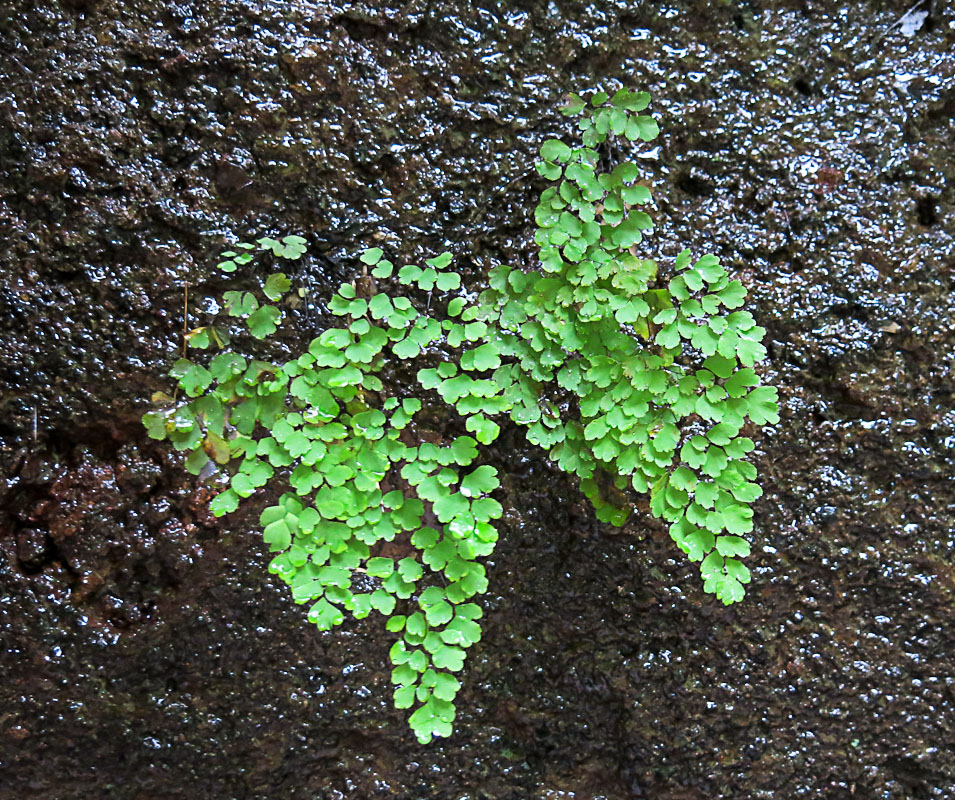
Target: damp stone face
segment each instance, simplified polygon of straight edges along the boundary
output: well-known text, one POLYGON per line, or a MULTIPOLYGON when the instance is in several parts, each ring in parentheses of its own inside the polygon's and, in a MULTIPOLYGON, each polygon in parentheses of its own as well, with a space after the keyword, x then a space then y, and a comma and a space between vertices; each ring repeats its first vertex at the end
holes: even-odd
MULTIPOLYGON (((952 298, 953 38, 946 7, 937 3, 918 29, 899 23, 909 6, 828 1, 800 4, 467 3, 73 2, 0 3, 1 382, 0 653, 4 789, 26 797, 192 793, 212 797, 640 796, 947 798, 953 795, 951 657, 955 315, 952 298), (459 271, 470 286, 497 264, 528 264, 535 253, 533 212, 546 181, 532 173, 539 147, 551 137, 570 141, 573 123, 552 114, 567 91, 640 85, 652 93, 665 135, 641 162, 660 202, 647 246, 662 261, 706 248, 745 286, 769 353, 765 381, 780 388, 780 422, 765 428, 753 456, 765 494, 753 508, 761 541, 747 561, 759 590, 727 608, 697 587, 696 573, 646 507, 620 530, 599 524, 572 482, 512 425, 495 442, 511 464, 497 491, 509 507, 491 560, 482 640, 471 651, 453 736, 422 750, 389 697, 391 667, 368 620, 316 635, 272 575, 253 511, 222 522, 207 512, 211 496, 139 422, 182 340, 184 298, 216 297, 221 288, 213 259, 234 231, 306 232, 314 243, 315 263, 295 277, 324 298, 349 275, 346 254, 368 240, 405 265, 445 250, 469 252, 459 271)), ((332 321, 318 302, 302 303, 274 341, 288 356, 332 321)))

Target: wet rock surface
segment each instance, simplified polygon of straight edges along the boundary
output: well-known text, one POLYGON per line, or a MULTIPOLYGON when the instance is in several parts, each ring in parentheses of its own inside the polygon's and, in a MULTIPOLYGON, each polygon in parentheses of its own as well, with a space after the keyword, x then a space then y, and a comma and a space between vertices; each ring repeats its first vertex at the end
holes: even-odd
MULTIPOLYGON (((939 2, 916 29, 906 2, 636 3, 624 2, 233 3, 0 0, 0 256, 5 279, 0 286, 0 456, 0 797, 587 798, 872 798, 897 800, 955 797, 955 402, 955 197, 955 22, 939 2), (555 109, 563 92, 616 81, 651 89, 665 134, 644 162, 657 190, 657 228, 647 252, 671 258, 684 246, 718 253, 751 289, 750 306, 769 331, 768 380, 781 387, 782 421, 762 433, 757 459, 764 487, 749 596, 729 610, 717 605, 647 513, 637 514, 621 532, 599 525, 570 482, 513 432, 507 444, 504 536, 490 566, 485 639, 469 654, 455 737, 420 748, 388 698, 387 638, 374 618, 319 635, 268 574, 254 513, 216 522, 205 510, 211 491, 184 475, 175 456, 145 438, 138 421, 177 347, 187 283, 195 299, 217 292, 211 256, 232 235, 303 232, 316 255, 299 276, 321 294, 348 271, 344 254, 378 241, 406 259, 450 246, 474 281, 494 262, 520 264, 532 257, 533 155, 543 137, 570 131, 555 109)), ((285 344, 296 347, 320 321, 303 314, 285 344)))

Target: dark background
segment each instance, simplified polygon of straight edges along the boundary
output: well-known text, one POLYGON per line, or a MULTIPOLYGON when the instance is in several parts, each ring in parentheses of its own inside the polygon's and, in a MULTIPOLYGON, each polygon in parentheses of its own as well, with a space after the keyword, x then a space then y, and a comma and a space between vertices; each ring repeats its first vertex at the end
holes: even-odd
MULTIPOLYGON (((952 798, 955 794, 955 482, 955 334, 953 181, 955 162, 955 16, 940 0, 918 26, 907 0, 860 2, 496 2, 324 3, 303 1, 0 0, 0 665, 0 798, 346 798, 747 800, 952 798), (450 247, 473 286, 494 263, 525 264, 533 259, 534 153, 545 137, 573 135, 556 109, 565 91, 622 85, 650 90, 664 134, 642 163, 655 186, 657 230, 643 251, 666 260, 685 247, 717 253, 750 290, 749 307, 768 330, 766 380, 781 388, 781 423, 763 429, 755 458, 766 493, 757 506, 752 586, 745 602, 727 609, 702 593, 699 578, 645 510, 620 530, 599 525, 572 483, 510 429, 490 458, 504 473, 502 542, 490 562, 485 639, 469 653, 454 737, 422 748, 390 701, 386 635, 379 616, 319 634, 270 575, 253 511, 216 521, 205 511, 211 491, 183 472, 176 454, 146 438, 139 422, 178 348, 186 283, 196 310, 221 289, 213 257, 229 238, 302 232, 314 254, 298 276, 320 298, 354 268, 353 254, 375 243, 406 261, 450 247)), ((300 349, 324 324, 320 305, 292 317, 282 346, 300 349)))

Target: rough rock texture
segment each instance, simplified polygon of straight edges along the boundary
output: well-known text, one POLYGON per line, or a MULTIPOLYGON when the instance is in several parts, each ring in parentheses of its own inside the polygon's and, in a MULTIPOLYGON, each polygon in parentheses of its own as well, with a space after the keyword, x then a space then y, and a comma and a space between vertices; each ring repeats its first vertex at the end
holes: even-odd
MULTIPOLYGON (((920 27, 903 22, 910 0, 669 3, 463 0, 327 4, 302 0, 156 2, 108 0, 0 0, 0 410, 4 483, 0 488, 0 798, 116 798, 650 798, 657 800, 864 798, 900 800, 955 797, 955 402, 955 122, 955 21, 938 1, 920 27), (499 496, 508 509, 503 540, 491 564, 485 639, 469 655, 455 737, 422 749, 388 699, 387 638, 375 618, 319 635, 271 578, 252 516, 215 521, 205 511, 210 491, 183 474, 174 455, 146 439, 138 421, 177 347, 186 283, 195 299, 220 290, 210 258, 231 235, 303 232, 316 255, 299 277, 320 294, 351 269, 345 254, 379 241, 404 259, 450 246, 475 283, 491 264, 532 259, 533 155, 545 136, 571 133, 555 109, 564 91, 616 82, 652 90, 665 135, 645 163, 656 184, 658 225, 647 252, 669 258, 685 246, 718 253, 751 289, 751 307, 771 334, 767 378, 782 390, 783 420, 762 432, 754 584, 745 603, 726 610, 701 593, 697 577, 648 514, 637 514, 621 532, 598 525, 571 483, 512 431, 498 466, 510 473, 499 496)), ((322 320, 303 315, 285 343, 298 346, 322 320)))

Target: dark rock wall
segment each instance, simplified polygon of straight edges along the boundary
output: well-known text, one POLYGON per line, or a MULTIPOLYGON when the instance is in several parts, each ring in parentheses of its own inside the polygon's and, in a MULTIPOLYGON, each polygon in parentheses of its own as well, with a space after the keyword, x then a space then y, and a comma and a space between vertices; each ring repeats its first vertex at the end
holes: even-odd
MULTIPOLYGON (((0 797, 221 798, 650 798, 657 800, 840 798, 899 800, 955 797, 955 402, 955 197, 955 16, 943 1, 924 3, 905 19, 910 0, 751 2, 452 2, 366 3, 67 0, 0 0, 0 454, 0 797), (660 525, 639 512, 621 532, 598 525, 573 485, 512 431, 499 451, 507 516, 501 546, 490 563, 485 640, 469 654, 455 736, 423 749, 388 697, 387 637, 375 618, 318 635, 270 576, 253 515, 214 521, 205 510, 210 491, 182 473, 175 455, 147 440, 138 422, 178 345, 187 283, 194 315, 222 287, 211 266, 220 244, 234 236, 303 232, 315 254, 298 275, 319 297, 352 269, 347 255, 378 242, 403 259, 452 248, 473 285, 493 263, 522 264, 533 257, 531 210, 540 187, 530 167, 542 139, 571 132, 555 109, 563 92, 616 82, 652 90, 664 135, 644 163, 656 187, 658 228, 645 251, 668 259, 685 246, 718 253, 751 289, 750 306, 769 331, 767 378, 782 390, 782 421, 762 433, 757 459, 766 493, 758 508, 753 587, 744 603, 726 610, 707 595, 660 525)), ((296 316, 280 346, 299 348, 323 323, 320 304, 296 316)))

